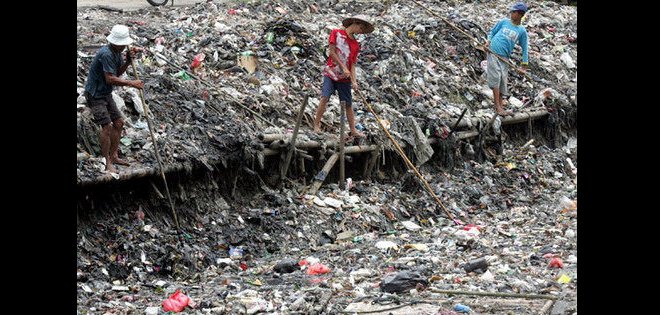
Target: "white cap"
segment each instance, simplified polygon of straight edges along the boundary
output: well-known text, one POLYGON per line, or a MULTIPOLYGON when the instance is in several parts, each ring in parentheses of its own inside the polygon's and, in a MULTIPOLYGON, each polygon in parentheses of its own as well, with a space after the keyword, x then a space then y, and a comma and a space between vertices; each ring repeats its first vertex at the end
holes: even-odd
POLYGON ((114 25, 109 36, 107 36, 107 40, 111 43, 115 45, 122 46, 129 45, 133 43, 133 39, 129 35, 129 28, 124 25, 114 25))

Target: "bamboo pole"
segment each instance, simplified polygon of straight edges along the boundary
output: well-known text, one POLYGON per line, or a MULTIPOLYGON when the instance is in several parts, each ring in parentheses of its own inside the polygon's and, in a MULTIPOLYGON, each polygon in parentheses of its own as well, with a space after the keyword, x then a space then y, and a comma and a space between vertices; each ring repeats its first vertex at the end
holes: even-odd
MULTIPOLYGON (((164 184, 174 220, 176 225, 177 231, 180 239, 181 235, 181 230, 177 215, 167 182, 164 170, 162 161, 159 153, 157 141, 154 135, 152 122, 149 116, 149 112, 147 103, 145 101, 144 94, 142 89, 138 89, 142 102, 144 115, 147 121, 148 126, 152 140, 155 154, 159 167, 161 176, 164 184)), ((139 74, 135 65, 135 61, 136 60, 132 59, 132 67, 134 75, 138 81, 139 79, 139 74)), ((128 50, 132 49, 129 45, 128 50)), ((130 50, 128 53, 130 54, 130 50)))
POLYGON ((282 179, 286 177, 286 174, 293 154, 296 149, 295 145, 298 132, 304 111, 305 108, 308 103, 309 96, 305 95, 304 101, 300 108, 296 121, 296 124, 291 138, 289 141, 289 146, 287 154, 284 163, 282 167, 281 176, 282 179))
POLYGON ((542 308, 539 313, 540 315, 544 315, 548 314, 551 310, 554 304, 555 300, 548 300, 542 308))
MULTIPOLYGON (((511 116, 506 116, 502 117, 502 123, 503 125, 519 123, 525 121, 526 121, 530 118, 534 120, 539 119, 549 114, 546 109, 537 109, 537 110, 518 112, 511 116)), ((466 118, 457 123, 458 119, 452 119, 447 122, 451 125, 455 125, 457 128, 466 127, 469 125, 467 124, 476 125, 479 123, 480 118, 474 117, 470 118, 466 118), (468 120, 470 121, 468 124, 468 120)))
POLYGON ((340 189, 345 190, 345 154, 344 150, 345 140, 344 138, 345 134, 345 129, 346 111, 345 107, 347 102, 343 101, 339 103, 341 108, 340 111, 340 133, 339 162, 340 160, 339 169, 339 185, 340 189))
MULTIPOLYGON (((314 195, 315 195, 325 179, 328 173, 332 168, 332 167, 339 158, 339 153, 333 153, 327 161, 323 168, 316 176, 314 181, 311 185, 308 193, 314 195)), ((344 152, 346 154, 360 153, 374 151, 378 149, 378 145, 367 145, 365 146, 353 146, 345 147, 344 152)))
POLYGON ((428 183, 413 164, 407 157, 405 153, 396 140, 394 140, 390 133, 387 130, 378 116, 373 110, 371 106, 362 95, 359 90, 356 89, 356 92, 368 109, 376 119, 378 123, 381 128, 385 133, 396 149, 398 154, 403 158, 409 168, 412 169, 423 184, 423 185, 441 207, 450 219, 457 225, 461 225, 461 222, 455 219, 442 203, 428 183))
POLYGON ((314 195, 318 192, 318 190, 327 176, 328 173, 339 157, 339 153, 333 153, 326 163, 322 169, 315 177, 315 179, 311 186, 309 193, 309 194, 314 195))
POLYGON ((542 294, 520 294, 516 293, 494 292, 468 291, 454 290, 445 290, 434 288, 429 288, 430 292, 439 293, 453 295, 466 295, 483 296, 506 297, 520 298, 529 299, 541 299, 556 300, 560 297, 554 295, 542 294))
MULTIPOLYGON (((141 178, 149 176, 159 175, 159 168, 145 167, 144 168, 134 169, 126 171, 119 173, 119 177, 120 178, 116 179, 109 174, 105 174, 96 178, 79 180, 78 185, 83 187, 88 186, 110 182, 127 180, 141 178)), ((184 170, 188 170, 193 167, 189 164, 177 164, 173 165, 168 165, 164 166, 165 173, 184 170)))

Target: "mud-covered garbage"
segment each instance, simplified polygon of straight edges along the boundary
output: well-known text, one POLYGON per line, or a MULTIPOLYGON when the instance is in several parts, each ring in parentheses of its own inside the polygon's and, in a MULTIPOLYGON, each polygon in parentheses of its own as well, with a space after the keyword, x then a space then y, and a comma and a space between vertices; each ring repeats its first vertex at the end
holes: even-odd
POLYGON ((428 281, 419 272, 407 271, 403 271, 395 274, 391 274, 384 277, 381 282, 380 287, 382 291, 392 293, 397 293, 408 292, 409 290, 417 288, 421 283, 424 287, 428 285, 428 281))
POLYGON ((482 273, 486 271, 488 267, 488 263, 485 257, 475 259, 471 260, 464 265, 463 267, 466 273, 468 273, 474 271, 480 273, 482 273))
POLYGON ((297 260, 291 259, 286 259, 278 262, 273 268, 274 271, 280 273, 291 273, 295 271, 300 269, 300 267, 297 260))

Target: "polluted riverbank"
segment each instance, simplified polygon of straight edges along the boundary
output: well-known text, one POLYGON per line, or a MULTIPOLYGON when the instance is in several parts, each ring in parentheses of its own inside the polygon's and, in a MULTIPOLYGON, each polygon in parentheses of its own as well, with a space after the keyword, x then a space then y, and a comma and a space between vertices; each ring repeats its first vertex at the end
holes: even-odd
MULTIPOLYGON (((418 150, 408 151, 446 210, 461 223, 453 222, 396 155, 384 148, 377 152, 381 157, 368 178, 353 170, 345 189, 340 189, 334 172, 313 196, 305 191, 324 162, 315 160, 329 152, 314 151, 305 171, 281 181, 268 170, 278 160, 266 160, 261 134, 289 134, 304 95, 311 95, 300 132, 304 141, 325 141, 324 136, 338 133, 338 104, 330 104, 321 136, 311 134, 309 122, 316 108, 326 28, 338 25, 343 16, 362 12, 378 17, 381 28, 365 40, 359 74, 367 97, 383 120, 391 121, 395 139, 412 147, 415 130, 393 129, 412 119, 422 132, 441 137, 466 108, 468 120, 460 131, 478 131, 492 116, 492 101, 483 90, 481 56, 455 32, 413 4, 336 1, 329 7, 298 0, 281 4, 255 1, 199 4, 193 7, 153 8, 122 14, 105 10, 84 9, 78 11, 79 63, 79 89, 96 46, 104 43, 104 34, 115 22, 130 25, 139 45, 154 51, 140 57, 139 73, 146 81, 145 97, 156 121, 156 137, 166 165, 179 165, 167 173, 169 188, 180 222, 179 229, 172 219, 167 193, 157 172, 122 180, 98 181, 103 164, 95 152, 95 130, 83 102, 79 101, 79 182, 89 183, 78 189, 78 314, 162 314, 180 304, 184 314, 360 314, 457 314, 468 312, 479 314, 573 314, 577 312, 577 208, 576 67, 576 8, 551 2, 532 2, 528 30, 535 33, 530 61, 538 82, 511 75, 511 106, 520 112, 551 108, 557 110, 538 122, 502 126, 503 142, 498 150, 486 146, 480 159, 471 159, 470 146, 478 147, 472 138, 459 139, 451 150, 451 167, 435 153, 423 164, 418 150), (544 128, 549 122, 560 126, 550 138, 544 128), (201 52, 206 56, 192 71, 191 64, 201 52), (172 299, 177 291, 189 298, 172 299)), ((151 140, 137 94, 129 88, 116 91, 128 120, 120 151, 133 165, 120 171, 157 168, 151 140)), ((507 1, 457 3, 429 2, 432 9, 478 35, 506 13, 507 1)), ((386 146, 390 143, 364 108, 357 115, 370 143, 386 146)), ((347 167, 362 166, 359 155, 347 167)))

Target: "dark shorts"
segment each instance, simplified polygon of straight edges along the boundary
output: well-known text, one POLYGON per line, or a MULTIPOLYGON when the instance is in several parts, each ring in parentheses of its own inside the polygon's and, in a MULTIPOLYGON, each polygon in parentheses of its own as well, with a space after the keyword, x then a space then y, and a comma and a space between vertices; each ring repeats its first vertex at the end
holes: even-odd
POLYGON ((329 98, 336 90, 339 97, 340 102, 345 101, 347 106, 352 106, 352 86, 351 82, 338 82, 334 81, 327 76, 323 76, 322 96, 329 98))
POLYGON ((96 123, 102 126, 110 123, 118 119, 122 118, 122 114, 117 107, 113 99, 111 94, 102 97, 96 98, 92 97, 87 91, 84 95, 87 101, 87 105, 91 110, 93 114, 95 123, 96 123))

